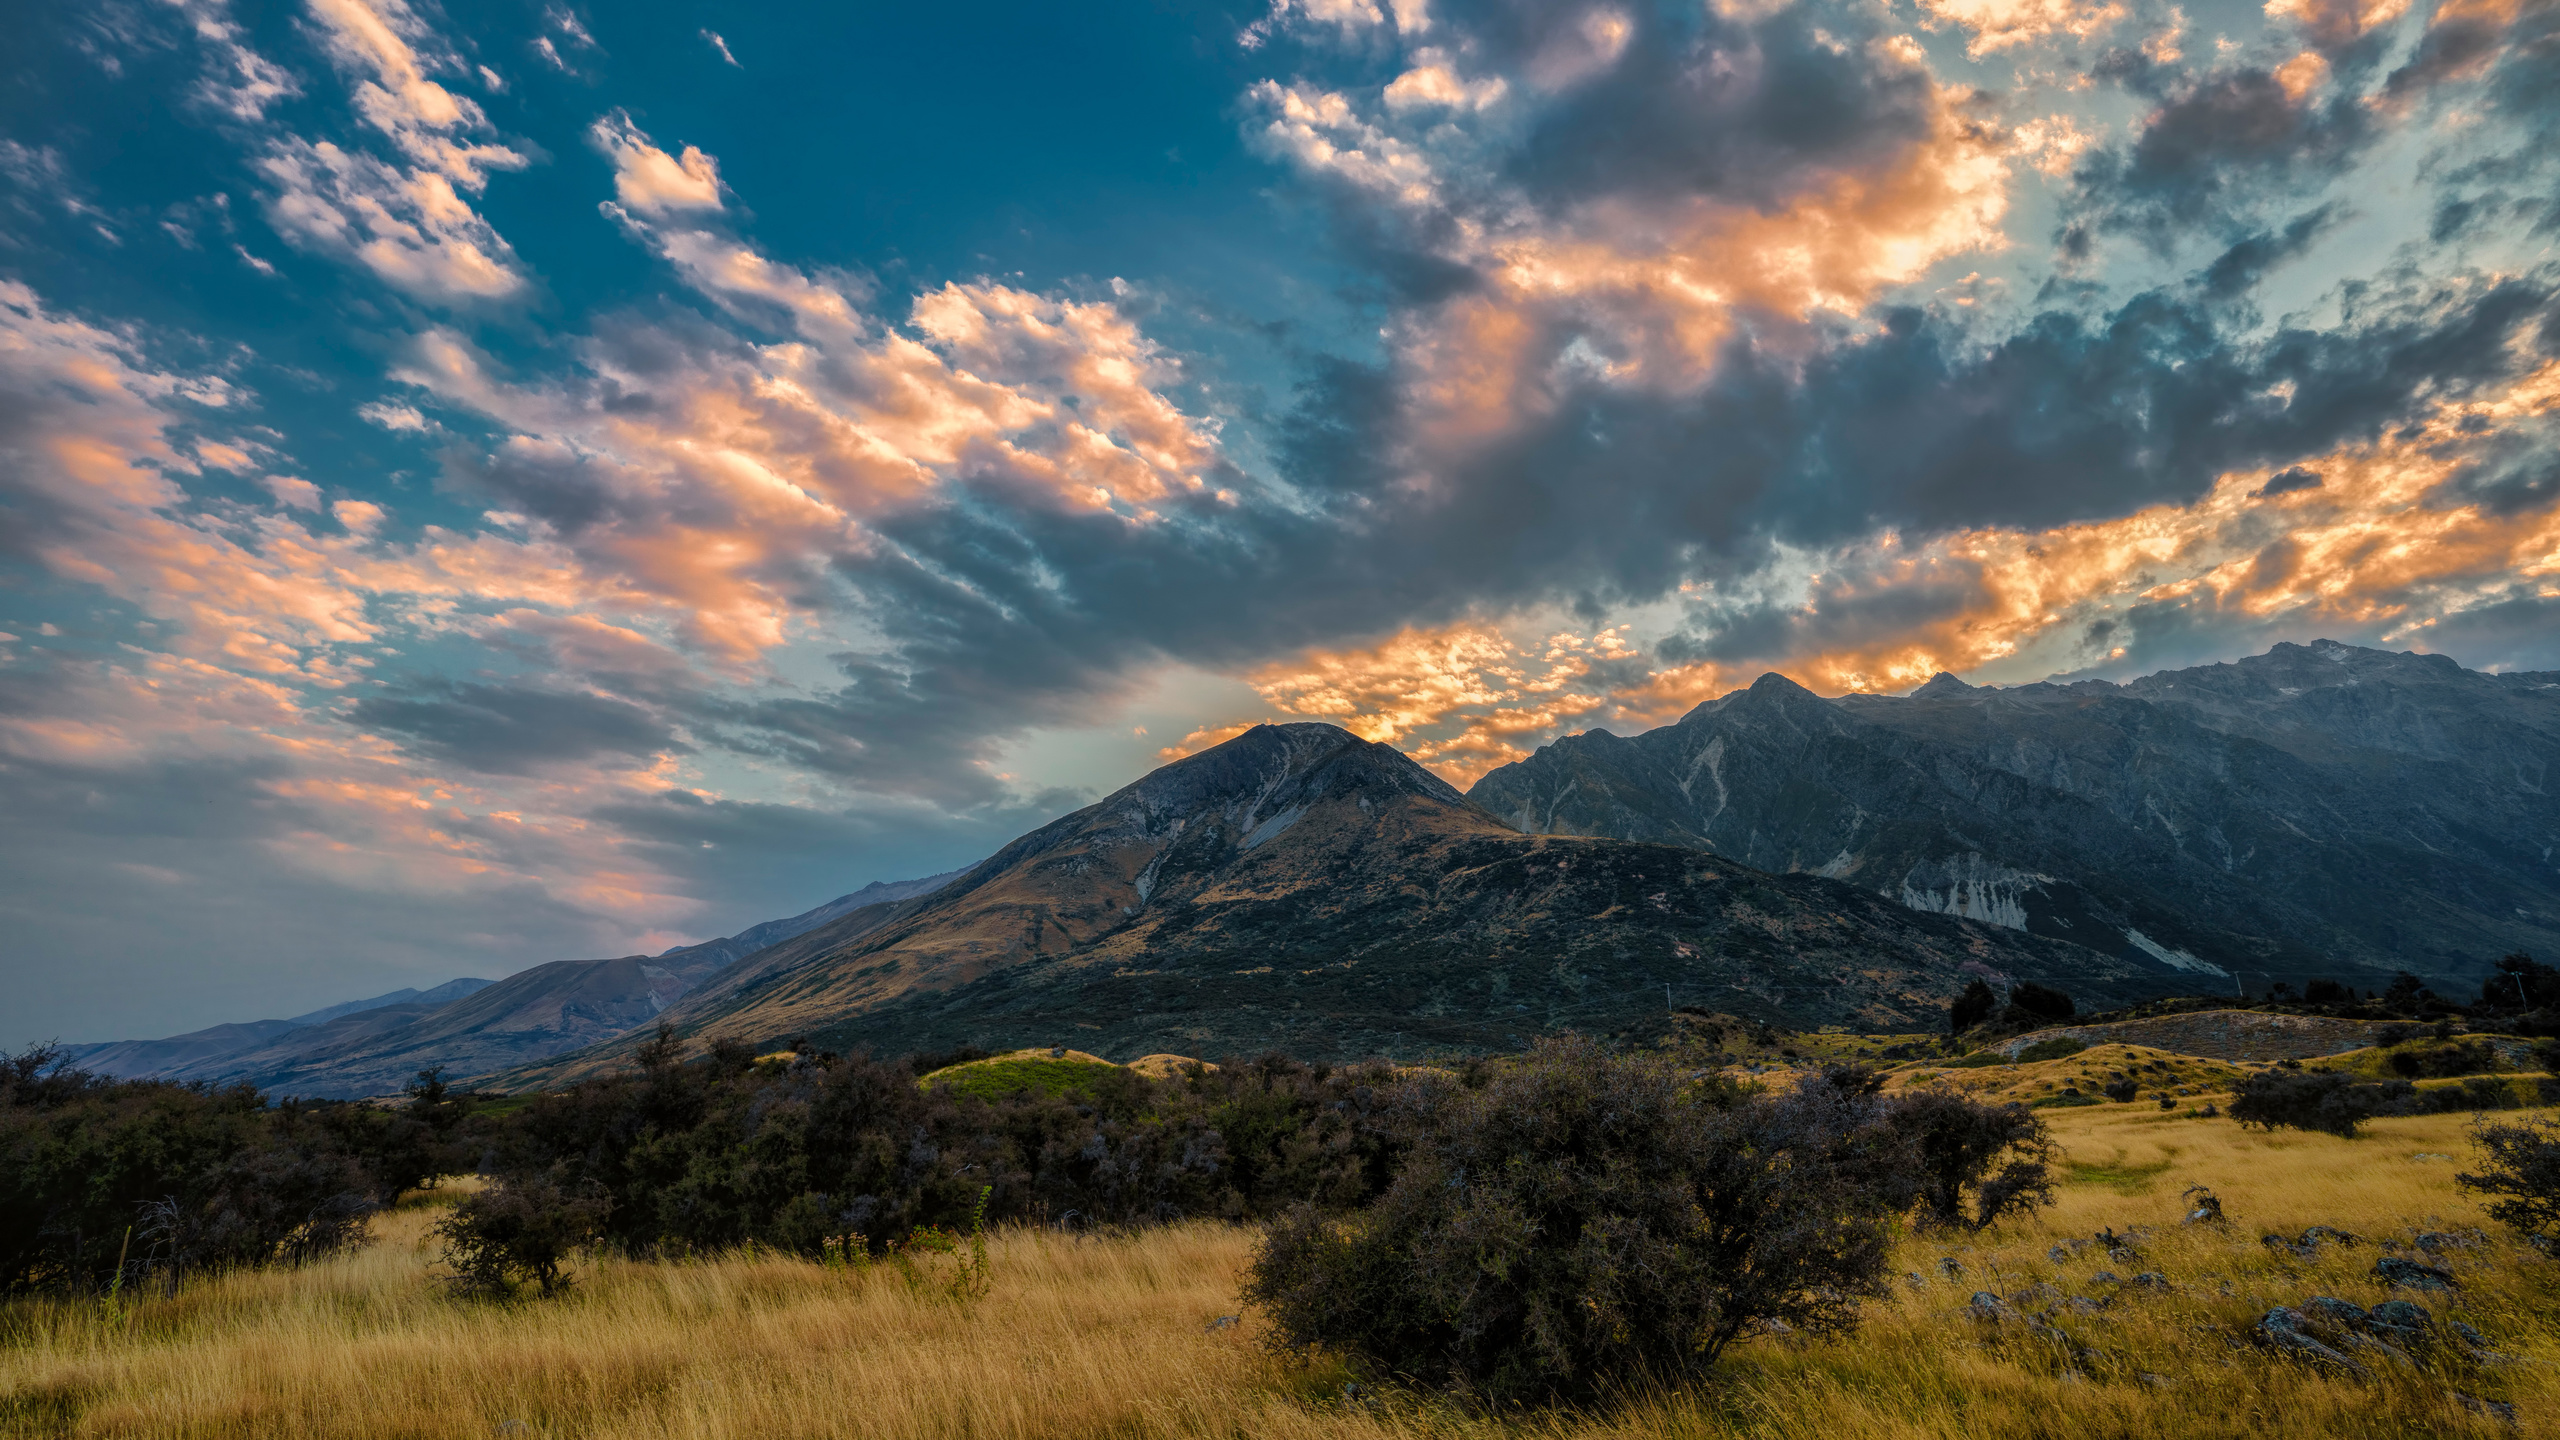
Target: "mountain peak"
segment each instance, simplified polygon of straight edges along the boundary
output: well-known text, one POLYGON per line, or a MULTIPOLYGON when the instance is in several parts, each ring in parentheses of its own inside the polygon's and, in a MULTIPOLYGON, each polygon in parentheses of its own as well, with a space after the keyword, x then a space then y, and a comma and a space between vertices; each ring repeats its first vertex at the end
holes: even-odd
POLYGON ((1942 670, 1938 672, 1927 682, 1909 693, 1908 698, 1932 698, 1970 693, 1979 688, 1966 683, 1953 674, 1942 670))

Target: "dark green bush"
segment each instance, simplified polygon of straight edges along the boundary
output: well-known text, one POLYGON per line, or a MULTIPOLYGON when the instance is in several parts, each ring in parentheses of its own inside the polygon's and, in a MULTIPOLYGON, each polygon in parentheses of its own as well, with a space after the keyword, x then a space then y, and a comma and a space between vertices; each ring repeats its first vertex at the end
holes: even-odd
POLYGON ((2352 1138, 2364 1121, 2408 1101, 2416 1092, 2407 1082, 2359 1083, 2350 1076, 2333 1072, 2278 1069, 2253 1074, 2238 1087, 2230 1107, 2230 1115, 2245 1127, 2306 1129, 2352 1138))
POLYGON ((435 1227, 455 1289, 475 1295, 504 1295, 531 1281, 547 1296, 567 1287, 562 1265, 574 1252, 595 1242, 612 1207, 609 1199, 593 1192, 565 1189, 550 1176, 515 1179, 464 1197, 435 1227))
POLYGON ((113 1080, 62 1068, 49 1046, 0 1057, 0 1291, 104 1288, 123 1264, 128 1280, 200 1269, 304 1261, 361 1242, 384 1187, 347 1138, 377 1124, 345 1106, 270 1106, 247 1085, 222 1088, 113 1080))
POLYGON ((2560 1117, 2542 1116, 2518 1123, 2475 1125, 2473 1141, 2481 1159, 2479 1171, 2458 1173, 2457 1182, 2463 1192, 2497 1197, 2483 1208, 2493 1219, 2517 1229, 2546 1254, 2560 1256, 2560 1117))
POLYGON ((2021 1104, 1985 1105, 1946 1089, 1931 1087, 1903 1092, 1883 1105, 1883 1121, 1909 1149, 1910 1178, 1921 1226, 1981 1231, 2002 1218, 2052 1203, 2049 1173, 2052 1147, 2047 1127, 2021 1104))
POLYGON ((1998 1004, 1997 996, 1983 980, 1973 979, 1951 1005, 1949 1015, 1950 1034, 1960 1034, 1979 1025, 1993 1013, 1998 1004))
MULTIPOLYGON (((1382 1371, 1458 1389, 1495 1404, 1585 1398, 1643 1379, 1668 1382, 1712 1364, 1733 1340, 1762 1323, 1822 1334, 1852 1327, 1862 1300, 1880 1294, 1895 1218, 1919 1199, 1924 1172, 1944 1178, 1935 1206, 1961 1216, 1969 1189, 1994 1215, 2016 1203, 2022 1187, 1982 1179, 1981 1153, 1999 1137, 1929 1123, 1937 1111, 1913 1105, 1896 1121, 1870 1072, 1840 1068, 1775 1098, 1567 1036, 1492 1074, 1481 1088, 1416 1084, 1410 1147, 1387 1192, 1365 1211, 1342 1216, 1300 1205, 1269 1226, 1247 1276, 1246 1297, 1270 1315, 1277 1345, 1335 1349, 1382 1371)), ((1996 1154, 2033 1124, 2004 1116, 1996 1154)))

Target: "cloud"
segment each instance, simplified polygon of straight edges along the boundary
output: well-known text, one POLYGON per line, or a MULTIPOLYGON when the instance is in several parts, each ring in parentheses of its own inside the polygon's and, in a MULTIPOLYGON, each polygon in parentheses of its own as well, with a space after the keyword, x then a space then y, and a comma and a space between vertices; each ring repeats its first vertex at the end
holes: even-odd
POLYGON ((349 720, 366 729, 395 733, 422 755, 488 774, 524 775, 552 763, 609 758, 610 763, 651 765, 667 754, 689 752, 667 725, 644 708, 611 696, 510 685, 450 683, 409 693, 361 697, 349 711, 349 720))
POLYGON ((704 40, 709 44, 725 63, 733 68, 743 68, 722 36, 704 27, 699 33, 704 40))
POLYGON ((715 162, 696 147, 686 146, 679 159, 658 148, 621 111, 598 120, 590 131, 594 143, 614 162, 616 195, 623 206, 642 215, 654 217, 687 210, 720 210, 721 188, 715 162))
POLYGON ((431 79, 431 68, 460 68, 402 0, 311 0, 323 51, 351 79, 355 110, 402 158, 397 164, 337 142, 282 135, 269 138, 254 163, 269 187, 267 215, 279 233, 299 245, 359 263, 389 285, 419 299, 446 305, 501 299, 523 291, 527 283, 510 246, 464 198, 482 192, 490 171, 523 168, 527 158, 509 146, 472 138, 490 128, 478 105, 431 79))

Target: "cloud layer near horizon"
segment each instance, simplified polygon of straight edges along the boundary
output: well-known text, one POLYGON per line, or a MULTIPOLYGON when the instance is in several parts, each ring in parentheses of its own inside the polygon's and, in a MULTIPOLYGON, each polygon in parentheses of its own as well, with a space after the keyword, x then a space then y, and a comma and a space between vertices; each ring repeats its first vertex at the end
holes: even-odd
MULTIPOLYGON (((473 29, 401 0, 317 0, 256 30, 217 0, 110 9, 42 37, 79 77, 11 113, 0 149, 0 558, 14 584, 0 621, 0 907, 25 1039, 165 1030, 579 954, 652 950, 982 854, 1026 826, 1263 717, 1336 719, 1466 781, 1562 732, 1652 725, 1775 668, 1824 691, 2147 671, 2326 635, 2509 668, 2560 668, 2560 281, 2550 139, 2560 109, 2560 10, 2524 3, 2229 8, 1990 1, 1680 5, 1283 2, 1265 16, 1188 19, 1234 80, 1205 124, 1289 245, 1233 235, 1236 279, 988 265, 972 255, 854 254, 761 213, 771 158, 667 127, 668 77, 617 57, 646 43, 560 7, 526 30, 473 29), (133 93, 214 172, 141 176, 85 155, 84 110, 133 93)), ((685 64, 754 81, 756 32, 724 21, 715 55, 687 24, 685 64)), ((1171 203, 1130 225, 1236 224, 1171 203)), ((804 187, 865 184, 801 150, 804 187)))

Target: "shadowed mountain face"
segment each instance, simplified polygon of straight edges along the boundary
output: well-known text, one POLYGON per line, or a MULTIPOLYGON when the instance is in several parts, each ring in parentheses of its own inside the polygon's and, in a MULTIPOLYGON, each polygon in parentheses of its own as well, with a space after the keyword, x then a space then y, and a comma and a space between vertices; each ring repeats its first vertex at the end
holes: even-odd
POLYGON ((1943 674, 1908 697, 1852 696, 1826 701, 1774 674, 1631 740, 1598 731, 1556 742, 1478 782, 1469 799, 1527 832, 1650 840, 1699 848, 1769 870, 1831 875, 1914 908, 1974 916, 2014 929, 2189 968, 2198 989, 2325 976, 2372 987, 2402 966, 2448 984, 2479 979, 2501 953, 2560 951, 2560 675, 2482 675, 2441 656, 2387 653, 2324 642, 2133 681, 1977 689, 1943 674))
MULTIPOLYGON (((754 958, 667 1012, 686 1033, 897 1052, 967 1042, 994 1048, 1063 1043, 1122 1058, 1158 1051, 1234 1054, 1274 1047, 1315 1058, 1517 1046, 1555 1027, 1611 1030, 1656 1019, 1673 1003, 1809 1024, 1934 1027, 1970 972, 2042 979, 2097 1001, 2182 991, 2182 975, 2144 956, 2117 958, 1993 925, 1913 911, 1858 888, 1810 876, 1773 876, 1692 848, 1518 834, 1397 751, 1324 724, 1266 726, 1154 773, 1094 805, 1024 836, 940 892, 904 903, 868 934, 838 939, 819 932, 754 958)), ((539 1085, 623 1064, 623 1044, 500 1077, 500 1084, 539 1085)))

